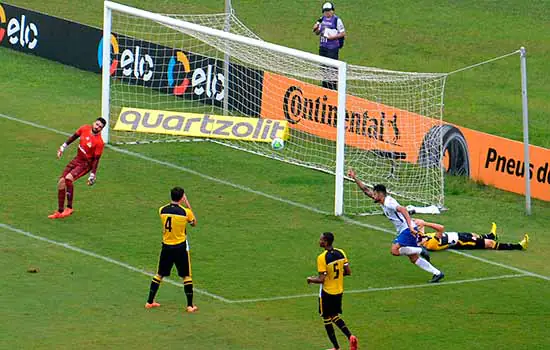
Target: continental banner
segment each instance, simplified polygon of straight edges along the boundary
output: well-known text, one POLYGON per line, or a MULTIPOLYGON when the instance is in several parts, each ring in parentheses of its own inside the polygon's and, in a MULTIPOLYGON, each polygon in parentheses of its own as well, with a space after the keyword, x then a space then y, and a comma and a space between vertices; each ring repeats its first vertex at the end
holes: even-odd
POLYGON ((275 138, 287 139, 289 134, 288 123, 284 121, 267 119, 187 113, 131 108, 122 108, 121 112, 113 130, 175 135, 182 136, 229 139, 247 141, 270 142, 275 138))
MULTIPOLYGON (((412 163, 417 163, 423 150, 412 146, 416 144, 422 144, 422 139, 430 130, 439 125, 437 120, 407 111, 348 95, 346 106, 346 134, 345 141, 346 145, 362 149, 374 150, 393 158, 402 159, 412 163), (412 142, 411 137, 419 138, 419 142, 412 142)), ((325 139, 335 141, 337 136, 337 92, 271 73, 265 71, 262 96, 263 96, 260 114, 263 118, 279 119, 288 121, 291 128, 312 134, 325 139)))
MULTIPOLYGON (((523 162, 523 144, 518 142, 447 123, 440 124, 438 120, 400 109, 348 95, 346 105, 346 126, 345 143, 349 146, 373 151, 381 157, 397 159, 416 164, 433 164, 433 152, 428 151, 430 142, 442 142, 444 154, 443 163, 449 173, 468 176, 475 180, 509 191, 521 194, 525 194, 525 168, 523 162)), ((337 92, 271 73, 265 71, 263 83, 261 117, 288 121, 290 128, 309 133, 322 138, 335 141, 337 134, 337 92)), ((530 145, 531 164, 528 171, 531 181, 531 195, 535 198, 550 201, 550 150, 530 145)))
MULTIPOLYGON (((224 73, 222 61, 193 53, 187 47, 173 48, 113 33, 110 40, 111 52, 110 72, 112 77, 129 84, 157 90, 161 93, 220 107, 227 95, 229 109, 238 114, 260 118, 224 119, 227 117, 196 115, 168 112, 132 109, 116 124, 121 128, 133 128, 137 131, 208 137, 251 139, 268 142, 275 128, 275 135, 286 134, 278 128, 292 128, 315 134, 319 137, 331 140, 336 140, 337 92, 270 73, 231 63, 228 76, 224 73), (201 121, 188 121, 198 117, 201 121), (164 52, 160 57, 154 53, 164 52)), ((431 155, 427 146, 431 140, 443 140, 445 166, 450 173, 469 176, 473 179, 506 190, 522 194, 525 190, 525 176, 530 176, 532 197, 550 201, 550 150, 530 145, 531 164, 526 167, 523 163, 523 144, 518 142, 450 124, 440 125, 438 121, 424 116, 348 95, 346 117, 346 145, 372 150, 379 155, 422 165, 431 155)), ((0 46, 42 57, 95 73, 101 73, 102 33, 101 29, 0 2, 0 46)))

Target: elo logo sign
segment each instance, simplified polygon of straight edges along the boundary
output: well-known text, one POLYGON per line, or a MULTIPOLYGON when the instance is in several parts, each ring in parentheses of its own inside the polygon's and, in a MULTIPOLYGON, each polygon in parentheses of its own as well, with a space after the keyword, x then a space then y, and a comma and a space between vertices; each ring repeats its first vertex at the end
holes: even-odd
POLYGON ((27 23, 26 15, 21 15, 21 19, 13 18, 7 21, 6 12, 0 4, 0 25, 3 25, 7 22, 6 30, 0 26, 0 42, 7 36, 9 43, 13 45, 19 44, 22 47, 26 47, 32 50, 37 46, 39 33, 37 25, 31 22, 27 23))
MULTIPOLYGON (((110 67, 110 75, 114 74, 117 68, 119 62, 117 58, 119 54, 119 47, 118 42, 115 36, 111 35, 110 43, 111 47, 111 53, 114 57, 112 60, 110 67)), ((103 62, 103 38, 102 38, 99 43, 98 47, 97 58, 99 67, 102 68, 103 62)))
MULTIPOLYGON (((2 25, 3 26, 6 22, 6 15, 4 10, 2 6, 0 4, 0 25, 2 25)), ((6 32, 4 28, 0 27, 0 41, 1 43, 6 32)))
POLYGON ((189 80, 188 75, 191 71, 190 63, 188 58, 184 52, 178 51, 175 57, 173 55, 169 60, 167 73, 168 83, 170 87, 173 87, 173 94, 178 96, 183 95, 189 86, 190 84, 194 94, 197 96, 201 96, 205 93, 208 98, 212 98, 218 101, 222 101, 225 94, 225 79, 223 74, 215 72, 215 66, 209 64, 206 69, 206 71, 200 67, 193 70, 191 80, 189 80), (175 70, 178 62, 183 65, 183 70, 185 77, 179 85, 176 85, 175 70))
MULTIPOLYGON (((114 35, 111 35, 111 40, 110 44, 112 49, 111 53, 114 57, 111 63, 110 70, 110 75, 114 74, 120 62, 120 67, 123 75, 129 77, 133 75, 136 79, 140 79, 146 82, 152 79, 154 72, 154 63, 152 57, 147 54, 142 54, 140 46, 135 46, 133 50, 127 49, 123 50, 120 56, 120 61, 117 58, 120 51, 118 41, 114 35)), ((97 55, 99 67, 102 68, 103 46, 103 38, 99 42, 97 55)))
POLYGON ((181 63, 186 74, 191 71, 190 66, 189 60, 184 52, 178 51, 176 57, 172 56, 169 61, 167 74, 168 78, 168 83, 170 87, 174 87, 173 92, 174 95, 179 96, 183 95, 189 85, 190 81, 186 76, 180 85, 174 86, 175 84, 174 73, 174 69, 176 65, 176 61, 181 63))

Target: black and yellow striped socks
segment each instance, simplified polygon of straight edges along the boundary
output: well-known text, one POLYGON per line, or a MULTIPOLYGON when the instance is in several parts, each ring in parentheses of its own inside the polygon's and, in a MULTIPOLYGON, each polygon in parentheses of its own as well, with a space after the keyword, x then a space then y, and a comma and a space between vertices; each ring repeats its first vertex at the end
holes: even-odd
POLYGON ((155 275, 152 280, 151 282, 149 294, 147 302, 148 303, 150 304, 154 302, 154 300, 159 288, 162 281, 161 277, 157 275, 155 275))
POLYGON ((184 290, 187 300, 187 306, 193 306, 193 283, 191 278, 190 277, 186 277, 183 279, 184 285, 184 290))
POLYGON ((332 319, 330 318, 323 318, 324 325, 328 336, 334 347, 334 348, 339 349, 339 345, 335 334, 334 328, 332 324, 332 319))
POLYGON ((348 339, 350 338, 352 334, 351 333, 343 320, 338 316, 334 316, 332 319, 332 321, 345 335, 348 339))

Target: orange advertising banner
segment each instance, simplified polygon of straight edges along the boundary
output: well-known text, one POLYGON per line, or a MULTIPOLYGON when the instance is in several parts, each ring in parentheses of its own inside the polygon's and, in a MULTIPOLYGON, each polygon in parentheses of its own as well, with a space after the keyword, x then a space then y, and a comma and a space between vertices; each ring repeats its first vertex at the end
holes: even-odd
MULTIPOLYGON (((404 110, 348 95, 346 105, 346 132, 345 143, 350 146, 393 154, 393 157, 413 163, 417 162, 421 150, 413 145, 422 143, 423 138, 431 128, 440 124, 438 120, 430 118, 404 110), (420 138, 413 141, 409 138, 420 138)), ((335 141, 337 134, 337 92, 307 83, 271 73, 265 71, 264 75, 261 114, 261 118, 288 120, 290 128, 309 133, 322 138, 335 141)))
MULTIPOLYGON (((444 166, 452 173, 469 176, 473 179, 498 188, 521 194, 525 193, 525 170, 523 159, 523 143, 450 124, 442 124, 436 119, 353 96, 348 95, 346 99, 346 130, 345 141, 346 145, 362 149, 378 151, 384 157, 388 157, 422 165, 423 160, 430 155, 424 148, 432 140, 443 142, 444 166)), ((276 74, 264 72, 261 118, 285 120, 289 122, 289 127, 326 139, 335 141, 337 133, 337 92, 276 74)), ((529 172, 532 197, 550 201, 550 150, 530 145, 529 172)))
POLYGON ((525 194, 525 176, 530 176, 531 195, 535 198, 550 201, 550 149, 529 145, 529 151, 530 163, 527 170, 524 163, 524 147, 523 143, 465 128, 459 127, 465 137, 469 153, 470 165, 470 177, 489 185, 515 193, 525 194))

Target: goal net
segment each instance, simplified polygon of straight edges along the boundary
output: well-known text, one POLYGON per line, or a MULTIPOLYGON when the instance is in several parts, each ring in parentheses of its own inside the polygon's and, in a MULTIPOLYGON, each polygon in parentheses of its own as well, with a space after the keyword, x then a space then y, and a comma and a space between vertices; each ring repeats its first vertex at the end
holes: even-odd
POLYGON ((443 204, 443 172, 441 166, 441 133, 437 130, 441 126, 443 91, 446 75, 398 72, 350 65, 262 41, 232 14, 206 15, 161 15, 107 2, 104 29, 111 46, 103 51, 107 56, 99 59, 104 63, 103 114, 109 118, 109 143, 138 143, 208 140, 235 148, 335 175, 335 214, 374 213, 380 209, 344 176, 349 167, 353 167, 360 178, 369 185, 383 182, 392 194, 414 204, 443 204), (286 145, 282 151, 272 150, 271 141, 276 137, 284 139, 286 145))

